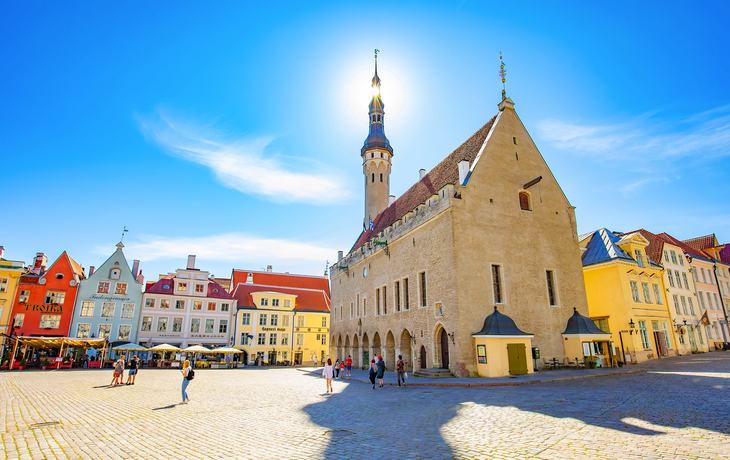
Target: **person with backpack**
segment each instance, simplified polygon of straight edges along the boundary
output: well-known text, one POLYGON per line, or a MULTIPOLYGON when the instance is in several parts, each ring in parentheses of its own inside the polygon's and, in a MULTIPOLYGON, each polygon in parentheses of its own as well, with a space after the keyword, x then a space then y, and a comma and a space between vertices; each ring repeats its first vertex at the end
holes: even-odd
POLYGON ((123 373, 125 362, 124 355, 120 355, 120 356, 114 365, 114 370, 112 384, 111 382, 110 386, 115 386, 123 383, 123 377, 124 377, 123 373))
POLYGON ((136 375, 138 370, 139 364, 137 356, 134 356, 131 360, 128 366, 129 371, 128 372, 128 376, 127 380, 126 385, 133 385, 136 379, 136 375))
POLYGON ((369 378, 372 384, 372 388, 375 389, 375 380, 377 373, 377 367, 375 361, 376 360, 372 358, 369 371, 369 378))
POLYGON ((398 386, 401 386, 401 380, 403 383, 403 387, 407 386, 406 385, 405 381, 406 369, 405 363, 402 358, 402 355, 398 355, 398 360, 396 366, 396 371, 398 383, 398 386))
POLYGON ((190 382, 194 377, 194 370, 190 366, 190 361, 185 359, 181 372, 183 376, 182 387, 182 403, 185 404, 189 402, 189 398, 186 392, 186 389, 190 382))
POLYGON ((382 389, 383 385, 383 379, 385 372, 385 364, 383 360, 382 356, 378 356, 377 369, 377 377, 379 380, 379 385, 382 389))

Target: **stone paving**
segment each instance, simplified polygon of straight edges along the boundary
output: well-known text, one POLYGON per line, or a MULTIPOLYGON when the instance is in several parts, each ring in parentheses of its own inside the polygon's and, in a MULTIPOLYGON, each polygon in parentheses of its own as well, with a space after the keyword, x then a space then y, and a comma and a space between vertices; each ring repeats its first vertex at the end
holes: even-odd
POLYGON ((276 368, 198 371, 188 390, 192 403, 179 405, 181 376, 177 370, 141 370, 135 386, 107 387, 112 375, 110 370, 25 371, 0 373, 0 429, 4 459, 77 458, 147 459, 245 458, 278 459, 294 458, 439 459, 451 458, 478 459, 730 459, 730 353, 721 352, 652 361, 643 367, 646 372, 518 386, 482 387, 388 387, 373 390, 370 385, 353 381, 334 381, 335 394, 326 396, 322 378, 293 369, 276 368))

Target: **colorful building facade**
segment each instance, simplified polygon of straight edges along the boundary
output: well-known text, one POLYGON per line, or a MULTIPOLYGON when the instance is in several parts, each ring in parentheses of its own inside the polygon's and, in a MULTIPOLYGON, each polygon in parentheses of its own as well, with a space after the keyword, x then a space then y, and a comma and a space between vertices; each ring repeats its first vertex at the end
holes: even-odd
POLYGON ((136 280, 139 261, 135 261, 135 268, 131 271, 123 252, 123 243, 116 244, 117 249, 98 269, 91 271, 88 278, 80 283, 74 310, 74 313, 69 335, 80 338, 107 338, 112 342, 136 342, 138 326, 140 316, 143 285, 143 278, 136 280))
MULTIPOLYGON (((7 260, 3 258, 4 252, 4 248, 0 246, 0 333, 10 334, 12 326, 12 308, 13 302, 16 296, 20 278, 26 272, 25 263, 20 261, 7 260)), ((0 344, 5 345, 5 337, 0 336, 0 344)))
POLYGON ((209 272, 195 268, 195 256, 189 256, 186 269, 179 269, 172 275, 165 276, 157 282, 148 282, 142 298, 142 308, 138 336, 139 344, 151 346, 166 343, 183 348, 193 345, 201 345, 211 349, 230 345, 231 332, 233 313, 236 307, 236 300, 217 283, 211 280, 209 272))
POLYGON ((235 347, 244 351, 243 362, 274 365, 279 364, 312 365, 316 359, 320 365, 329 355, 330 308, 329 279, 322 277, 238 270, 234 270, 232 276, 233 296, 237 301, 235 347))
POLYGON ((660 357, 677 355, 677 346, 672 329, 672 322, 667 309, 666 289, 663 278, 663 268, 648 258, 646 252, 649 242, 640 232, 618 235, 604 228, 581 236, 580 245, 584 251, 582 258, 590 318, 605 332, 613 334, 614 343, 622 344, 617 352, 607 350, 597 354, 602 360, 613 354, 629 363, 637 363, 660 357))
POLYGON ((61 337, 68 336, 69 330, 73 317, 73 312, 79 283, 86 278, 83 268, 64 251, 61 255, 51 266, 46 269, 47 258, 41 252, 37 255, 31 272, 22 276, 19 283, 13 307, 12 319, 15 323, 15 334, 23 336, 34 336, 61 337))

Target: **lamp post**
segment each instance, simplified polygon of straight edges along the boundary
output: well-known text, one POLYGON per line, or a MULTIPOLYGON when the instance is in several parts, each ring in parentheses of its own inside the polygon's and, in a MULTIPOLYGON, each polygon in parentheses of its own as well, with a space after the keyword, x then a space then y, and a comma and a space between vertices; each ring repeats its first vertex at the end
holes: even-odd
POLYGON ((630 329, 628 330, 619 331, 620 343, 621 341, 622 354, 624 363, 626 363, 626 353, 623 342, 622 335, 620 334, 627 332, 632 336, 635 328, 635 324, 632 318, 629 323, 629 325, 630 329))

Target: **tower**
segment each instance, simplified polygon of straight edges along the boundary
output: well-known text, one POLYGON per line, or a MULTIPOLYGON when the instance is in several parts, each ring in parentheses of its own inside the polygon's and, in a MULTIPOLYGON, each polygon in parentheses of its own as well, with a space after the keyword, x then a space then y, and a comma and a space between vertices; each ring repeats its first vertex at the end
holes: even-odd
POLYGON ((363 162, 363 171, 365 182, 365 199, 364 220, 366 227, 369 223, 370 219, 374 220, 378 214, 387 208, 389 203, 389 178, 391 170, 391 159, 393 155, 393 150, 384 132, 384 106, 380 93, 381 81, 377 73, 377 56, 378 50, 375 50, 375 74, 372 81, 373 96, 369 105, 369 134, 361 150, 361 155, 363 162))

